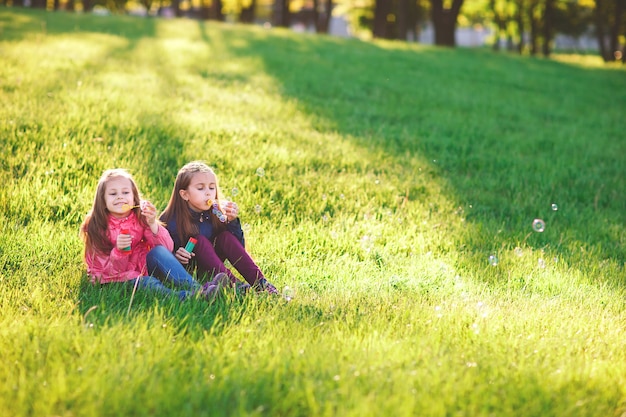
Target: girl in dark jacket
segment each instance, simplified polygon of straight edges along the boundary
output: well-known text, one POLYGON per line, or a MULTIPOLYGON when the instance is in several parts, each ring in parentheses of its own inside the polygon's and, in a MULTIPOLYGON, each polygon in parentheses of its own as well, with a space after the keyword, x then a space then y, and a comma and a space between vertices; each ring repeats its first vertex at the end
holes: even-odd
POLYGON ((251 286, 257 290, 277 294, 276 288, 268 282, 262 272, 245 249, 244 235, 238 215, 238 206, 233 202, 221 202, 217 176, 212 169, 203 162, 195 161, 187 164, 180 169, 177 175, 171 197, 167 206, 161 217, 174 242, 175 257, 185 266, 195 267, 189 262, 194 259, 198 277, 207 274, 210 278, 220 273, 226 273, 234 286, 240 282, 237 278, 224 264, 227 259, 246 281, 247 285, 240 286, 245 291, 251 286), (187 245, 191 237, 196 244, 191 251, 187 245))

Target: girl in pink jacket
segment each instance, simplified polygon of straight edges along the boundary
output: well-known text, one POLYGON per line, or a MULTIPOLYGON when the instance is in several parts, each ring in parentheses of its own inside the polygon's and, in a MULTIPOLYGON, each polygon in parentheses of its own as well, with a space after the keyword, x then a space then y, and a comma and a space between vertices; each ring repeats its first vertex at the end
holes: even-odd
POLYGON ((212 298, 229 279, 226 275, 220 276, 202 286, 191 276, 172 254, 173 242, 168 231, 156 220, 156 207, 148 201, 141 201, 137 187, 131 175, 124 169, 112 169, 104 172, 99 181, 92 208, 85 218, 80 230, 85 243, 85 260, 89 277, 94 284, 125 283, 140 289, 149 289, 169 295, 177 295, 182 301, 194 293, 199 293, 205 298, 212 298), (167 287, 164 283, 172 284, 167 287))

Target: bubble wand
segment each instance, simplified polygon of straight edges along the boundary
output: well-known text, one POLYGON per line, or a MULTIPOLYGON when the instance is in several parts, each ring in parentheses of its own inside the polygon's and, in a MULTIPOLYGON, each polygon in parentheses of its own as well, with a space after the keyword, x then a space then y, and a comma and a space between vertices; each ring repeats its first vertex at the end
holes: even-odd
POLYGON ((132 205, 132 206, 126 203, 122 205, 122 210, 125 211, 129 211, 136 208, 141 208, 142 210, 145 208, 146 202, 145 200, 142 200, 139 205, 132 205))

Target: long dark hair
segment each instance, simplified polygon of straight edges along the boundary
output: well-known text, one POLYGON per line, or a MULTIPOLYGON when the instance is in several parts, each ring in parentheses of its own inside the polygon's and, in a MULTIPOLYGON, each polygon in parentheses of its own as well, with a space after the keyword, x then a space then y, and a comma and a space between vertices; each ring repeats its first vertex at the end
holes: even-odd
MULTIPOLYGON (((194 175, 198 173, 207 173, 215 176, 216 186, 216 200, 220 202, 220 190, 217 177, 213 169, 203 162, 199 161, 192 161, 183 166, 178 172, 169 202, 166 208, 163 212, 161 218, 166 224, 172 219, 176 220, 177 233, 180 242, 185 242, 190 236, 195 236, 200 232, 196 221, 193 217, 187 202, 181 196, 180 191, 188 188, 194 175)), ((210 219, 215 231, 225 228, 224 223, 220 222, 216 215, 210 212, 210 219)))
MULTIPOLYGON (((129 180, 134 197, 133 205, 140 206, 140 196, 135 182, 132 176, 128 171, 120 168, 107 170, 103 173, 98 183, 92 207, 86 216, 80 228, 80 234, 85 243, 85 255, 92 255, 96 252, 108 254, 112 250, 114 246, 110 241, 107 234, 109 212, 106 206, 105 198, 106 186, 110 180, 118 178, 125 178, 129 180)), ((141 209, 138 207, 132 209, 141 224, 145 227, 149 227, 145 219, 140 215, 141 209)))

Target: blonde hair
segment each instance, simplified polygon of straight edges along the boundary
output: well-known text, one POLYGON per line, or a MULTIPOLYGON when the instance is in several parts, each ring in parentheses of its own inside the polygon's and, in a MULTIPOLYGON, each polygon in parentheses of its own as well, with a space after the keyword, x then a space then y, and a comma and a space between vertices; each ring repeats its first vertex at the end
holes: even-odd
MULTIPOLYGON (((199 234, 198 227, 189 209, 188 202, 181 197, 180 191, 188 188, 194 175, 198 173, 206 173, 211 174, 215 177, 216 187, 216 200, 220 201, 220 190, 217 176, 212 168, 202 161, 193 161, 184 165, 178 172, 169 202, 161 217, 166 224, 172 219, 176 219, 176 224, 179 241, 184 242, 190 237, 199 234)), ((213 227, 217 230, 224 228, 224 225, 211 211, 210 216, 213 227)))
MULTIPOLYGON (((113 245, 110 241, 107 234, 109 212, 106 206, 105 195, 107 183, 112 179, 125 178, 129 180, 134 197, 133 206, 139 206, 140 202, 140 197, 138 189, 132 175, 124 169, 117 168, 104 171, 99 180, 91 209, 85 218, 80 228, 80 234, 85 243, 85 254, 91 254, 95 252, 108 253, 113 249, 113 245)), ((144 218, 140 214, 140 208, 136 207, 132 209, 135 213, 139 221, 146 227, 148 226, 144 218)))

